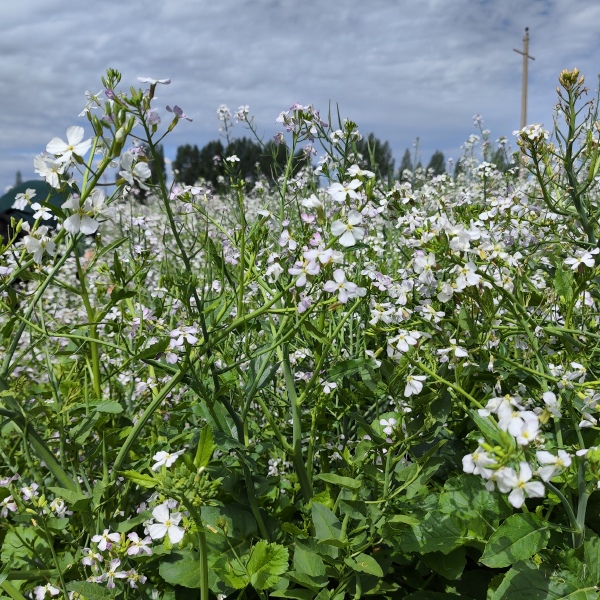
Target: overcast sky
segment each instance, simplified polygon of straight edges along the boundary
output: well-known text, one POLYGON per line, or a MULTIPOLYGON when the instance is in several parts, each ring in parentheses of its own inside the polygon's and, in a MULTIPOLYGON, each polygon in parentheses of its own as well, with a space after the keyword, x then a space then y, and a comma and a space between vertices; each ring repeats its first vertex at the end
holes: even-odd
POLYGON ((425 165, 436 148, 456 160, 461 154, 460 146, 474 132, 472 115, 481 114, 494 139, 511 134, 520 124, 522 58, 512 48, 521 49, 525 26, 530 28, 529 94, 528 121, 551 125, 558 73, 564 68, 578 67, 586 77, 593 96, 600 67, 600 2, 596 0, 105 0, 99 4, 72 0, 21 0, 3 3, 0 27, 0 192, 13 183, 18 169, 25 179, 34 178, 33 159, 55 135, 64 139, 67 126, 81 124, 91 133, 87 120, 77 116, 85 104, 85 91, 101 91, 101 77, 109 66, 122 71, 124 88, 138 84, 136 77, 172 78, 172 85, 158 89, 156 106, 168 121, 165 105, 178 104, 194 121, 181 123, 165 142, 166 156, 174 159, 177 146, 187 143, 202 145, 218 137, 217 107, 224 102, 233 110, 248 103, 260 133, 269 138, 277 131, 275 118, 295 101, 314 105, 325 115, 330 104, 359 125, 360 131, 390 142, 398 167, 403 153, 419 137, 421 158, 425 165))

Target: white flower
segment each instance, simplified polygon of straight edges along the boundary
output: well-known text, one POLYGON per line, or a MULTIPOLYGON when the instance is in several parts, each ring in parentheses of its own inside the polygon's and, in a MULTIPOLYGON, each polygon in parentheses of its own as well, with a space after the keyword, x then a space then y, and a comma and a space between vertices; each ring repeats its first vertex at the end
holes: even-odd
POLYGON ((380 419, 380 424, 383 428, 383 432, 387 435, 391 435, 397 423, 396 419, 392 417, 388 418, 390 419, 380 419))
POLYGON ((570 257, 564 260, 565 264, 570 265, 572 270, 577 270, 580 265, 583 264, 591 269, 595 264, 595 260, 593 255, 597 254, 600 250, 598 247, 593 250, 588 252, 584 251, 577 251, 575 257, 570 257))
POLYGON ((354 246, 356 242, 362 240, 365 234, 364 228, 360 227, 357 227, 363 220, 362 214, 355 210, 351 210, 348 215, 347 222, 345 223, 338 219, 331 224, 331 233, 336 236, 340 236, 339 242, 346 247, 354 246))
POLYGON ((83 142, 84 132, 83 127, 77 126, 72 126, 67 129, 67 143, 59 138, 55 137, 47 144, 46 151, 56 156, 59 163, 67 163, 71 161, 73 155, 84 156, 91 147, 91 138, 83 142))
POLYGON ((153 456, 153 460, 157 462, 153 465, 152 470, 157 471, 163 466, 170 467, 185 450, 181 450, 173 453, 171 453, 164 451, 159 451, 153 456))
POLYGON ((419 394, 423 388, 423 382, 426 378, 426 376, 418 376, 408 375, 406 379, 406 386, 404 392, 404 396, 408 397, 419 394))
POLYGON ((324 284, 323 288, 326 292, 333 293, 338 292, 338 301, 344 304, 351 298, 361 297, 366 294, 366 289, 359 287, 354 283, 347 280, 344 271, 341 269, 336 269, 333 273, 334 280, 329 280, 324 284))
POLYGON ((538 469, 538 474, 541 479, 546 482, 550 481, 555 476, 571 465, 571 458, 567 452, 563 450, 558 450, 558 456, 556 456, 547 451, 536 451, 536 457, 541 464, 546 465, 538 469))
POLYGON ((26 208, 30 204, 32 199, 36 194, 36 189, 28 188, 25 193, 16 194, 14 203, 13 203, 11 208, 18 210, 22 210, 26 208))
POLYGON ((63 226, 68 232, 74 235, 80 232, 86 235, 91 235, 95 233, 100 225, 94 217, 100 214, 103 208, 105 197, 103 192, 96 188, 81 206, 79 196, 73 195, 62 205, 62 209, 67 208, 76 211, 64 221, 63 226))
MULTIPOLYGON (((529 482, 532 477, 532 472, 531 468, 527 462, 521 462, 518 476, 513 469, 507 469, 502 478, 505 485, 512 489, 508 497, 510 504, 516 508, 520 508, 523 504, 526 497, 544 497, 544 485, 540 482, 529 482)), ((500 489, 500 480, 497 481, 500 489)))
POLYGON ((48 207, 42 206, 40 203, 36 202, 31 205, 31 209, 35 211, 33 215, 34 219, 42 218, 40 219, 45 220, 51 219, 53 215, 51 211, 48 207))
POLYGON ((51 596, 55 596, 59 594, 60 590, 48 583, 44 586, 36 586, 34 589, 34 593, 36 600, 44 600, 48 592, 51 596))
POLYGON ((167 534, 172 544, 175 544, 182 540, 185 533, 184 529, 178 526, 182 517, 180 513, 170 513, 169 509, 165 504, 161 504, 153 510, 152 515, 157 522, 148 526, 148 533, 152 539, 162 539, 167 534))
POLYGON ((489 455, 480 445, 476 451, 463 457, 462 462, 464 472, 480 475, 486 479, 491 479, 494 470, 487 468, 490 466, 496 464, 494 458, 489 456, 489 455))
POLYGON ((34 158, 34 168, 35 172, 44 177, 47 183, 54 188, 60 188, 60 184, 59 175, 62 175, 67 167, 67 164, 58 161, 46 153, 42 153, 34 158))
POLYGON ((359 179, 353 179, 349 184, 334 183, 326 190, 335 202, 345 202, 347 196, 354 199, 359 199, 359 194, 355 190, 363 184, 359 179))
POLYGON ((92 537, 92 542, 98 543, 98 549, 103 552, 112 548, 113 543, 120 543, 120 534, 116 532, 112 533, 109 533, 109 529, 105 529, 102 534, 98 534, 92 537))
POLYGON ((366 170, 361 169, 358 165, 354 164, 348 168, 346 173, 351 177, 362 176, 368 178, 373 178, 375 175, 372 171, 366 170))

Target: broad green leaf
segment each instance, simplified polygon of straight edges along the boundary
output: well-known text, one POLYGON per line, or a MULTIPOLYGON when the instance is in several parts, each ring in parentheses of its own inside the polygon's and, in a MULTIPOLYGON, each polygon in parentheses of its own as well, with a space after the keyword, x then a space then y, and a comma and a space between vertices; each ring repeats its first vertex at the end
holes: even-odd
POLYGON ((69 490, 65 488, 51 486, 47 488, 49 490, 59 497, 63 499, 67 505, 69 509, 80 510, 88 504, 91 500, 89 497, 82 493, 69 490))
POLYGON ((498 524, 501 518, 509 517, 510 511, 500 494, 491 494, 486 488, 482 479, 468 474, 461 474, 447 480, 444 486, 444 490, 439 496, 439 508, 443 513, 459 515, 467 521, 472 519, 483 518, 491 524, 498 524))
MULTIPOLYGON (((589 537, 584 543, 584 562, 587 572, 586 580, 590 583, 596 585, 600 584, 600 537, 594 535, 593 537, 589 537)), ((588 535, 592 535, 590 531, 587 531, 588 535)))
POLYGON ((142 474, 132 470, 119 472, 119 473, 129 480, 138 485, 145 488, 153 488, 158 484, 157 480, 153 476, 149 475, 142 474))
POLYGON ((598 593, 596 588, 582 583, 573 573, 546 565, 538 566, 530 562, 518 562, 505 576, 501 583, 489 598, 491 600, 598 600, 598 593))
POLYGON ((103 413, 117 414, 123 412, 123 408, 118 402, 110 400, 105 400, 98 402, 95 406, 96 411, 103 413))
POLYGON ((114 598, 113 592, 100 584, 81 581, 70 581, 66 586, 68 591, 77 592, 84 598, 87 600, 104 600, 110 598, 114 598))
POLYGON ((450 580, 454 580, 460 577, 463 572, 466 565, 466 551, 464 547, 460 547, 445 555, 438 552, 423 555, 420 559, 425 565, 443 577, 450 580))
POLYGON ((538 516, 532 513, 525 514, 517 513, 508 518, 492 535, 486 545, 485 550, 479 561, 490 568, 500 568, 510 566, 521 560, 531 557, 546 546, 550 536, 550 531, 538 516))
POLYGON ((436 552, 447 554, 467 541, 467 531, 464 522, 457 516, 444 514, 440 512, 430 512, 423 522, 404 533, 401 544, 404 551, 425 553, 436 552))
POLYGON ((160 564, 159 569, 160 576, 168 583, 175 585, 179 585, 188 588, 199 588, 201 584, 200 577, 200 560, 198 554, 187 550, 178 550, 163 558, 160 564))
POLYGON ((361 482, 355 479, 343 476, 337 475, 333 473, 319 473, 315 478, 326 482, 335 485, 348 488, 354 490, 358 490, 362 486, 361 482))
POLYGON ((277 590, 269 593, 270 598, 286 598, 298 600, 313 600, 314 596, 314 592, 308 589, 296 588, 291 589, 277 590))
POLYGON ((211 459, 215 448, 212 430, 209 425, 205 425, 202 429, 200 434, 197 451, 194 460, 194 465, 196 468, 205 467, 208 465, 211 459))
POLYGON ((372 556, 362 553, 353 558, 348 557, 344 559, 345 564, 356 571, 379 577, 383 577, 384 574, 382 569, 378 562, 372 556))
POLYGON ((289 554, 287 548, 277 543, 269 543, 264 540, 260 540, 254 547, 249 560, 246 566, 247 571, 250 576, 250 581, 253 587, 258 590, 268 589, 274 586, 279 580, 281 575, 288 570, 288 560, 289 554))
POLYGON ((126 533, 135 527, 152 518, 151 510, 146 510, 141 513, 135 517, 131 519, 124 521, 120 521, 118 525, 115 527, 115 531, 119 533, 126 533))
POLYGON ((306 546, 301 543, 296 542, 294 550, 293 565, 294 570, 298 572, 304 573, 314 578, 324 576, 326 572, 325 564, 320 556, 312 551, 306 546))
POLYGON ((331 510, 322 504, 315 502, 314 501, 311 508, 312 512, 312 516, 316 537, 321 541, 328 539, 332 539, 341 540, 342 531, 341 523, 331 510))
POLYGON ((319 330, 307 320, 302 325, 304 331, 313 338, 317 341, 322 344, 328 344, 329 340, 328 336, 319 330))

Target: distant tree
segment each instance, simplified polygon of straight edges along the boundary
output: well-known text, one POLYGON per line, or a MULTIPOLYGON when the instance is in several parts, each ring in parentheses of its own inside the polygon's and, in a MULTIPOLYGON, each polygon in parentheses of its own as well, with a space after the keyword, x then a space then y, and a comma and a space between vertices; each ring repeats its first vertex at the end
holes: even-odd
POLYGON ((158 184, 160 180, 159 173, 162 175, 163 181, 166 177, 166 166, 164 154, 164 148, 162 144, 159 144, 156 149, 156 160, 153 160, 150 155, 149 147, 145 147, 146 154, 149 159, 149 167, 151 171, 151 182, 154 184, 158 184))
POLYGON ((176 157, 172 164, 173 169, 176 181, 186 185, 193 185, 200 177, 200 151, 197 145, 186 144, 177 148, 176 157))
POLYGON ((20 173, 19 169, 16 173, 16 176, 14 188, 22 184, 23 183, 21 171, 20 173))
POLYGON ((434 176, 440 175, 446 172, 445 159, 443 152, 436 150, 432 156, 429 163, 427 167, 427 171, 431 170, 434 176))
POLYGON ((395 160, 394 160, 390 146, 387 141, 381 142, 372 132, 366 138, 356 141, 356 150, 362 157, 359 161, 359 167, 374 171, 379 177, 389 179, 393 177, 395 160))
POLYGON ((490 162, 496 165, 497 170, 503 173, 505 173, 513 166, 510 161, 507 155, 505 148, 499 146, 494 152, 491 157, 490 162))
POLYGON ((215 190, 219 188, 220 184, 220 179, 224 174, 224 168, 223 161, 225 153, 225 148, 220 140, 208 142, 199 152, 199 162, 197 179, 202 179, 210 183, 215 190))
POLYGON ((399 169, 399 173, 398 173, 400 181, 405 181, 404 175, 403 175, 405 171, 413 172, 413 167, 411 155, 409 149, 406 149, 401 161, 399 169))

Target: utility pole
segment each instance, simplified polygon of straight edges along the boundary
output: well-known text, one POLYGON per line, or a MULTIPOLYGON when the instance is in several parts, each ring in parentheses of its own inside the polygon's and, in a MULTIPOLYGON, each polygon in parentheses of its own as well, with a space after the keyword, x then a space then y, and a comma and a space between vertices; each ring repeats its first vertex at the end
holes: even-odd
POLYGON ((535 60, 533 56, 529 55, 528 51, 529 41, 529 28, 525 27, 525 34, 523 40, 523 51, 516 49, 512 49, 523 56, 522 88, 521 117, 521 129, 525 128, 527 124, 527 95, 528 73, 528 59, 535 60))

